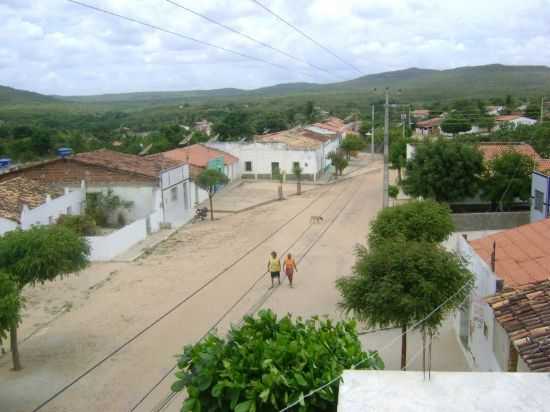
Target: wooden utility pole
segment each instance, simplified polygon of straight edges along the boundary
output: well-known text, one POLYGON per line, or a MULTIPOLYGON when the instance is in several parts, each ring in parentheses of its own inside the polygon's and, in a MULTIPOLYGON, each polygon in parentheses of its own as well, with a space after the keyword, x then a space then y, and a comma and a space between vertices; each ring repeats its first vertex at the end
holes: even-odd
POLYGON ((374 122, 374 103, 372 106, 372 114, 371 133, 371 153, 374 157, 374 129, 375 131, 374 122))
POLYGON ((384 130, 384 162, 383 185, 383 208, 389 207, 389 192, 388 194, 389 186, 389 95, 388 88, 386 88, 385 95, 385 107, 384 130))

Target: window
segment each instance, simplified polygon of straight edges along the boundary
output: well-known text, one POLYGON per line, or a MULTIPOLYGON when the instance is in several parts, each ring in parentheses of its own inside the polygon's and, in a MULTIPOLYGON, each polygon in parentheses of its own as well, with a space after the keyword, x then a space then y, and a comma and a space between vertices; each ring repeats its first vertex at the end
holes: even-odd
POLYGON ((177 187, 173 187, 171 190, 171 200, 173 201, 177 201, 178 197, 178 194, 177 187))
POLYGON ((245 171, 247 172, 251 172, 252 170, 252 161, 246 161, 245 164, 245 171))
POLYGON ((48 218, 48 222, 50 225, 54 223, 54 221, 53 216, 49 216, 48 218))
POLYGON ((70 205, 68 208, 67 206, 66 213, 67 215, 71 215, 72 213, 72 208, 70 205))
POLYGON ((293 162, 293 170, 294 170, 299 167, 300 167, 300 162, 293 162))
POLYGON ((539 191, 540 190, 535 190, 535 192, 534 209, 540 212, 543 212, 544 204, 544 196, 543 192, 539 191))

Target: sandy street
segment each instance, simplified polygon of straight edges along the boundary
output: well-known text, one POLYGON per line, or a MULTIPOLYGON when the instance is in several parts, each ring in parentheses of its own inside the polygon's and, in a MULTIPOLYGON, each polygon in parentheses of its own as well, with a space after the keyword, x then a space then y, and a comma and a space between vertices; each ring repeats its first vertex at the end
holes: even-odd
MULTIPOLYGON (((158 384, 135 410, 151 411, 169 395, 175 356, 185 344, 193 343, 215 326, 221 334, 246 313, 260 307, 269 307, 281 314, 343 316, 337 308, 339 297, 333 281, 349 272, 354 260, 353 246, 366 240, 369 222, 381 206, 382 173, 378 172, 364 173, 359 169, 354 178, 310 190, 303 194, 240 213, 226 215, 220 220, 185 227, 155 249, 151 254, 131 263, 94 265, 78 276, 69 278, 30 292, 35 303, 47 298, 59 301, 57 314, 50 320, 28 317, 21 328, 23 343, 20 347, 24 371, 11 373, 9 356, 0 357, 0 411, 29 412, 93 366, 98 366, 45 405, 40 411, 127 411, 132 409, 148 391, 158 384), (286 280, 271 293, 267 292, 270 280, 264 273, 269 251, 276 250, 281 254, 290 249, 297 259, 298 265, 294 289, 290 289, 286 280), (312 215, 322 215, 325 220, 319 224, 310 224, 312 215)), ((364 335, 365 347, 376 348, 387 341, 387 335, 364 335)), ((382 355, 389 367, 399 355, 399 345, 382 355)), ((179 410, 182 400, 176 396, 166 410, 179 410)), ((446 353, 453 342, 452 336, 442 340, 446 353)), ((409 352, 413 353, 419 348, 411 343, 409 352)))

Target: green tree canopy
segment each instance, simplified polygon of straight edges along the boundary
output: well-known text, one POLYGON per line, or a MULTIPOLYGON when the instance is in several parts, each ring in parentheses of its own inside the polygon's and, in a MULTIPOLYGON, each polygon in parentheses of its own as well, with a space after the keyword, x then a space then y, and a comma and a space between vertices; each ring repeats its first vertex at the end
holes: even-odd
POLYGON ((436 244, 428 242, 419 242, 391 239, 369 249, 363 246, 356 248, 357 259, 351 276, 341 278, 336 282, 342 296, 341 306, 372 328, 400 327, 403 333, 401 367, 406 366, 406 330, 429 316, 419 327, 434 332, 441 324, 446 314, 459 307, 470 291, 472 276, 464 267, 457 257, 436 244), (432 313, 441 304, 441 309, 432 313))
POLYGON ((254 133, 254 129, 247 113, 240 111, 230 111, 222 120, 215 123, 213 129, 214 134, 218 134, 221 141, 233 141, 251 137, 254 133))
POLYGON ((402 182, 402 186, 406 194, 417 197, 431 198, 441 202, 449 202, 458 201, 477 195, 480 187, 480 182, 484 167, 482 154, 475 146, 442 139, 417 144, 414 158, 406 163, 407 176, 402 182))
POLYGON ((349 160, 353 154, 362 150, 367 146, 365 140, 358 135, 354 133, 349 133, 342 141, 340 147, 344 152, 349 160))
POLYGON ((540 98, 538 99, 531 99, 527 105, 526 109, 525 110, 525 116, 530 118, 533 119, 538 120, 540 117, 540 98))
POLYGON ((20 320, 20 314, 23 304, 18 285, 16 281, 12 279, 12 277, 5 273, 0 272, 0 342, 7 337, 7 333, 14 324, 18 324, 20 320))
POLYGON ((441 129, 446 133, 450 133, 454 135, 459 133, 468 131, 471 129, 472 125, 471 121, 463 115, 459 113, 452 113, 444 119, 441 125, 441 129))
POLYGON ((225 174, 217 170, 213 169, 205 169, 198 175, 195 182, 199 187, 207 192, 209 197, 210 209, 211 220, 215 219, 214 218, 213 211, 213 198, 219 186, 226 184, 229 180, 225 174))
POLYGON ((489 162, 483 181, 482 196, 485 200, 490 200, 495 209, 497 205, 502 209, 512 204, 516 198, 526 201, 530 199, 531 193, 531 176, 535 166, 534 161, 531 157, 514 151, 508 151, 495 158, 489 162))
MULTIPOLYGON (((10 231, 0 237, 0 271, 7 273, 16 283, 20 292, 27 285, 32 285, 53 280, 58 277, 79 271, 88 265, 89 246, 86 240, 70 229, 59 225, 51 225, 49 226, 37 226, 25 231, 19 230, 10 231)), ((17 324, 12 324, 10 330, 13 362, 15 371, 21 368, 17 344, 17 324)))
POLYGON ((336 174, 341 176, 343 174, 343 170, 347 167, 349 163, 348 161, 342 153, 341 151, 333 151, 333 152, 328 153, 327 158, 331 160, 333 166, 334 166, 336 174))
POLYGON ((447 239, 450 234, 454 231, 454 224, 451 216, 451 212, 448 206, 431 200, 424 200, 422 201, 414 201, 401 205, 383 209, 379 211, 377 217, 370 223, 369 240, 369 245, 373 247, 390 239, 395 239, 403 241, 424 241, 438 243, 447 239))
MULTIPOLYGON (((343 371, 363 361, 358 369, 383 369, 383 363, 376 352, 364 353, 357 335, 355 321, 336 322, 314 318, 304 321, 300 318, 294 320, 288 315, 279 319, 269 309, 260 312, 258 317, 246 317, 241 327, 232 328, 227 339, 211 335, 195 345, 186 347, 178 362, 178 379, 171 387, 176 392, 187 390, 188 399, 183 403, 182 411, 196 411, 277 412, 310 391, 339 376, 343 371)), ((330 411, 335 410, 338 397, 338 381, 309 398, 299 409, 305 412, 330 411)))

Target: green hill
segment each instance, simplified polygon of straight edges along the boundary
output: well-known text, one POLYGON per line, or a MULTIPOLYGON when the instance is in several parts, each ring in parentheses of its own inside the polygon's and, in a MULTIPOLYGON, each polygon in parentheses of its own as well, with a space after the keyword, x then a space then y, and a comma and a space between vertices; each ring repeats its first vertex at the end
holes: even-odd
POLYGON ((148 92, 81 96, 57 97, 63 100, 84 103, 142 102, 153 103, 173 103, 177 101, 202 101, 219 98, 274 97, 305 95, 353 94, 360 93, 377 95, 386 87, 390 87, 394 92, 401 88, 402 97, 408 100, 416 101, 421 100, 448 99, 502 96, 509 93, 518 96, 538 95, 550 92, 550 66, 509 66, 495 65, 464 67, 446 70, 435 70, 414 68, 368 75, 348 81, 327 84, 305 83, 287 83, 251 90, 231 88, 208 90, 164 92, 148 92))
POLYGON ((55 101, 51 97, 28 91, 21 90, 15 89, 10 87, 0 86, 0 105, 11 104, 43 103, 55 101))

